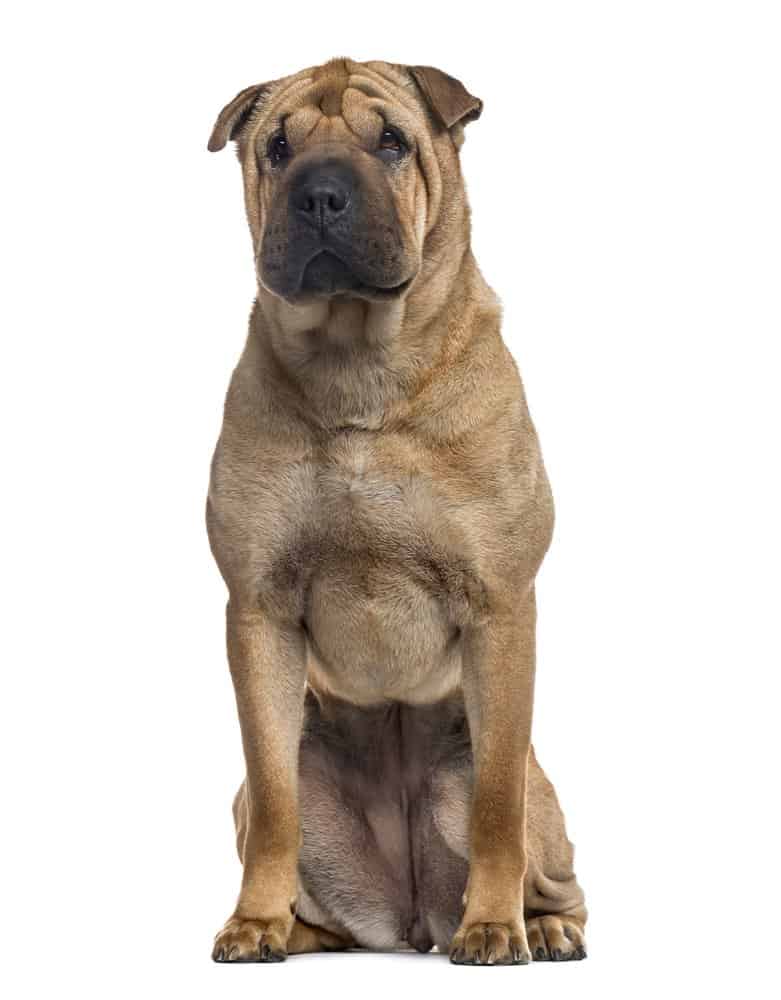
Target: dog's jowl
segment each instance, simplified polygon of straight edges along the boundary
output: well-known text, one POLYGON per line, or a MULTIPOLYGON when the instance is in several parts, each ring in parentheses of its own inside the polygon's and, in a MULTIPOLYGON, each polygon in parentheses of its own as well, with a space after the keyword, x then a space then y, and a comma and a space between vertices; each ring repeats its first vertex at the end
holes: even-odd
POLYGON ((439 950, 463 965, 583 958, 586 913, 557 799, 530 746, 535 658, 535 576, 550 541, 553 521, 551 494, 516 366, 500 335, 500 305, 474 262, 459 154, 466 125, 479 117, 483 105, 457 80, 431 67, 339 60, 241 91, 220 113, 208 146, 214 151, 236 141, 259 285, 245 348, 232 377, 212 469, 206 520, 213 552, 228 587, 227 643, 247 770, 234 807, 243 878, 235 910, 217 936, 212 957, 222 962, 275 961, 295 952, 355 948, 439 950))

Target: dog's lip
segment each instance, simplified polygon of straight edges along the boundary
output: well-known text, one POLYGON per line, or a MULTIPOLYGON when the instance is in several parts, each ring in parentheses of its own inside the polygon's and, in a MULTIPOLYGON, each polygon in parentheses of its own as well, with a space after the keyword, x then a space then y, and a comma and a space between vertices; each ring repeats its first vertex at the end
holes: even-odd
POLYGON ((417 275, 413 276, 394 286, 374 286, 362 283, 347 292, 339 292, 330 297, 342 296, 348 298, 359 298, 371 301, 382 301, 394 299, 404 294, 417 275))
MULTIPOLYGON (((408 278, 397 284, 386 286, 369 284, 361 282, 347 292, 333 293, 337 295, 344 295, 348 297, 378 300, 393 299, 403 294, 417 277, 417 271, 408 278)), ((309 264, 322 254, 329 254, 342 262, 345 266, 350 267, 350 263, 336 250, 329 246, 318 247, 307 261, 301 273, 301 279, 298 288, 300 294, 304 273, 309 264)), ((333 297, 331 294, 325 297, 333 297)))
POLYGON ((416 274, 413 275, 396 285, 392 286, 367 286, 372 292, 380 297, 395 297, 405 292, 415 279, 416 274))

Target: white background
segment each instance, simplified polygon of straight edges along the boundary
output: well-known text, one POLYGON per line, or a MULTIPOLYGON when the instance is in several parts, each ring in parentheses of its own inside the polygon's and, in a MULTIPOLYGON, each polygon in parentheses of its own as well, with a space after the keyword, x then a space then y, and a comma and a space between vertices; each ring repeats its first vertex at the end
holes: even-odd
POLYGON ((779 861, 777 820, 779 404, 781 173, 778 5, 749 2, 392 3, 32 3, 6 5, 2 26, 2 367, 3 504, 2 747, 2 976, 5 996, 162 997, 352 996, 410 994, 612 998, 728 994, 769 996, 778 967, 779 861), (210 156, 205 146, 216 112, 241 88, 338 55, 440 66, 485 100, 484 118, 469 127, 462 159, 473 209, 476 258, 505 304, 505 336, 521 367, 557 500, 557 536, 541 575, 535 743, 564 806, 591 915, 587 962, 488 971, 456 968, 434 955, 301 957, 277 967, 219 967, 209 961, 212 936, 230 912, 239 884, 229 804, 243 771, 238 728, 223 647, 224 587, 209 554, 203 519, 209 460, 219 428, 223 395, 244 339, 254 285, 237 162, 230 151, 210 156))

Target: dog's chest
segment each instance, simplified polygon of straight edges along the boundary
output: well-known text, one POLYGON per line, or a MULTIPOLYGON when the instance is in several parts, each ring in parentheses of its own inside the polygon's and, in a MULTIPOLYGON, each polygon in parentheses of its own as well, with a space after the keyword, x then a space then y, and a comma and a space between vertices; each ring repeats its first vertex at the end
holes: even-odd
POLYGON ((436 482, 432 467, 402 439, 383 438, 354 430, 336 436, 313 456, 309 469, 308 501, 301 513, 299 529, 274 569, 276 584, 293 590, 310 636, 313 671, 320 682, 353 701, 369 703, 387 697, 427 701, 454 687, 460 667, 458 634, 480 599, 480 588, 452 507, 436 482))
POLYGON ((316 509, 313 520, 326 535, 344 540, 347 534, 355 543, 360 538, 365 545, 381 547, 394 537, 403 544, 411 541, 438 503, 429 469, 416 460, 413 464, 400 441, 378 439, 368 432, 351 431, 338 434, 320 454, 314 464, 314 493, 316 509))

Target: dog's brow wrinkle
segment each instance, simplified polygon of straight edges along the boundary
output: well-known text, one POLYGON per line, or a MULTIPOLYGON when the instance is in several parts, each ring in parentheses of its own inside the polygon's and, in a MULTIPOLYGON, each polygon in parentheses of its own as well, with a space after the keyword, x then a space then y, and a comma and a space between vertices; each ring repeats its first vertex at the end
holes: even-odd
POLYGON ((368 137, 365 129, 361 131, 360 126, 360 122, 365 119, 367 113, 377 116, 376 128, 380 126, 382 119, 375 109, 362 103, 360 108, 356 109, 350 100, 345 100, 342 110, 342 117, 345 123, 354 136, 362 143, 366 141, 368 137), (350 122, 351 117, 355 120, 355 126, 350 122))
POLYGON ((368 97, 382 97, 388 100, 389 94, 387 87, 379 86, 377 82, 369 78, 353 75, 350 79, 348 89, 353 89, 363 94, 368 97))
POLYGON ((302 141, 307 141, 317 130, 321 125, 325 116, 321 115, 321 117, 314 121, 312 125, 306 133, 306 134, 302 136, 302 141))
POLYGON ((368 74, 366 80, 381 90, 385 99, 393 102, 400 103, 413 110, 417 108, 418 104, 416 96, 414 80, 405 73, 401 72, 398 76, 390 76, 375 68, 363 67, 364 71, 368 74))
POLYGON ((387 85, 388 82, 382 78, 376 79, 375 78, 356 74, 351 77, 350 86, 372 98, 380 98, 386 101, 392 102, 397 99, 394 90, 387 85))
MULTIPOLYGON (((258 103, 258 115, 257 119, 258 125, 266 117, 266 113, 272 113, 272 104, 276 109, 291 101, 299 91, 304 89, 312 83, 311 77, 305 76, 298 78, 294 77, 288 81, 281 82, 278 88, 272 90, 265 99, 258 103)), ((290 111, 280 112, 278 109, 275 113, 289 115, 290 111)))
POLYGON ((343 119, 345 123, 350 131, 359 141, 364 142, 365 137, 351 125, 346 115, 343 113, 343 119))

